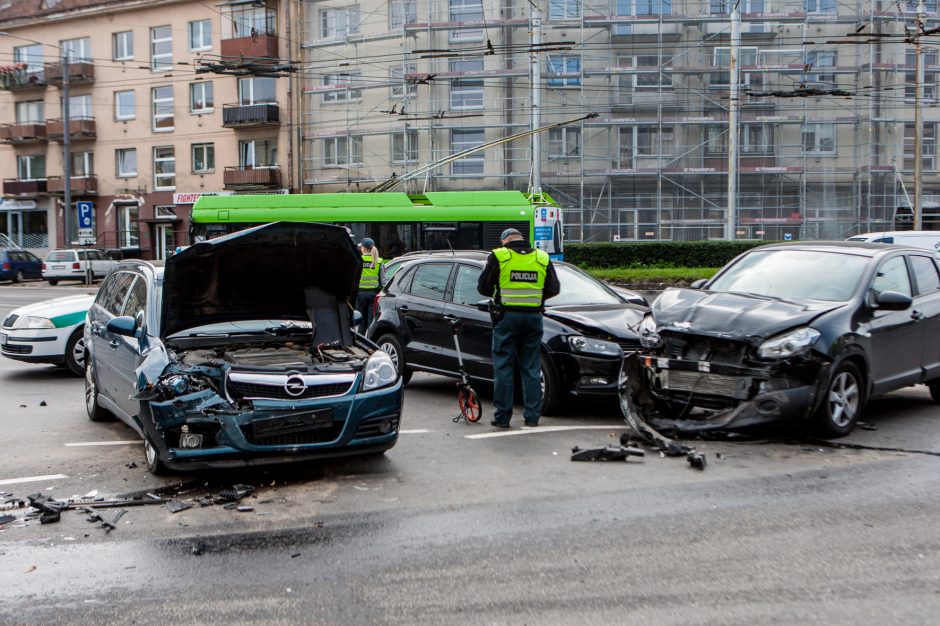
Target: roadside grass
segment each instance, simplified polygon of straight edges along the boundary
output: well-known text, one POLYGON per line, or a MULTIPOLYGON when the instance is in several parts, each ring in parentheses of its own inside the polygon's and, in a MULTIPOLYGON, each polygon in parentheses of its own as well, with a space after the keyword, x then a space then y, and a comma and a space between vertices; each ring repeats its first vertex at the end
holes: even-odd
POLYGON ((672 285, 681 285, 705 278, 710 278, 721 268, 688 267, 652 268, 648 267, 636 268, 594 268, 588 267, 583 269, 600 280, 624 284, 657 284, 662 283, 672 285))

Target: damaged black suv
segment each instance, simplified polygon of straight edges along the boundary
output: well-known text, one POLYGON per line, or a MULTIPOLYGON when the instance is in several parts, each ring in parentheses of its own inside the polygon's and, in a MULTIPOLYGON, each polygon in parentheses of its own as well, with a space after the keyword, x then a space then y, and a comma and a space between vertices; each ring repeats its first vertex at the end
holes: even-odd
POLYGON ((397 442, 402 403, 402 383, 391 357, 350 330, 349 303, 358 286, 362 260, 344 228, 320 224, 273 223, 194 245, 167 260, 165 267, 142 261, 124 263, 106 278, 88 315, 86 329, 86 409, 93 422, 118 417, 142 436, 149 471, 225 466, 383 452, 397 442))
POLYGON ((797 421, 811 418, 826 436, 842 436, 852 431, 869 397, 918 383, 928 384, 934 401, 940 399, 940 257, 927 250, 881 244, 819 242, 764 246, 745 253, 726 265, 715 277, 689 289, 669 289, 662 293, 640 325, 640 339, 645 351, 626 359, 622 376, 622 403, 626 412, 656 428, 688 431, 745 426, 773 421, 797 421))

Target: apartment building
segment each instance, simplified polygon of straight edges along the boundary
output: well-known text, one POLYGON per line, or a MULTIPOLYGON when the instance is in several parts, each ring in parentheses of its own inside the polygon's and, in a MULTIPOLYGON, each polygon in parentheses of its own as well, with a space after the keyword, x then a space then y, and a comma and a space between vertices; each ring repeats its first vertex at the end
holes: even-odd
POLYGON ((263 69, 272 59, 291 58, 289 3, 263 0, 210 3, 164 0, 23 0, 0 4, 0 175, 3 181, 3 201, 0 205, 0 231, 19 245, 41 252, 56 247, 87 244, 128 257, 163 259, 179 245, 188 244, 188 221, 192 204, 202 194, 287 193, 298 185, 290 169, 292 108, 288 80, 263 69), (64 144, 67 133, 70 145, 71 187, 70 232, 65 232, 64 144), (63 100, 68 77, 68 122, 64 120, 63 100), (240 65, 239 75, 226 71, 233 63, 240 65))
MULTIPOLYGON (((597 116, 543 134, 538 156, 527 138, 448 164, 409 184, 411 189, 529 189, 537 167, 542 189, 566 207, 566 239, 592 241, 721 238, 728 207, 731 0, 311 0, 300 5, 302 74, 303 190, 364 189, 379 181, 465 149, 531 127, 534 101, 544 125, 596 112, 597 116), (542 45, 533 47, 534 26, 540 26, 542 45)), ((915 55, 909 35, 915 32, 916 2, 869 0, 742 0, 737 168, 737 238, 796 239, 836 238, 910 222, 914 180, 915 55)), ((922 164, 925 220, 938 218, 940 194, 936 156, 938 52, 923 37, 922 164)), ((937 0, 926 0, 926 29, 940 26, 937 0)))

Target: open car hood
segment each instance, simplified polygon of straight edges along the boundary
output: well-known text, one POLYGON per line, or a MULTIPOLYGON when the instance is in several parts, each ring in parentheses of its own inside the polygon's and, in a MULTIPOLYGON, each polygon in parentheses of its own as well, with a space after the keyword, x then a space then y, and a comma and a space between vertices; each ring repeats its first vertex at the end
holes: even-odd
POLYGON ((161 315, 161 338, 201 325, 252 319, 309 319, 305 290, 313 289, 330 294, 340 303, 350 302, 357 289, 361 271, 361 257, 344 227, 313 223, 277 222, 252 228, 191 246, 167 260, 165 267, 161 315))
POLYGON ((670 330, 695 334, 724 337, 755 342, 773 336, 786 330, 807 324, 820 315, 844 305, 842 302, 827 302, 811 300, 801 301, 777 299, 745 294, 678 288, 672 288, 663 292, 652 304, 652 315, 660 330, 670 330))

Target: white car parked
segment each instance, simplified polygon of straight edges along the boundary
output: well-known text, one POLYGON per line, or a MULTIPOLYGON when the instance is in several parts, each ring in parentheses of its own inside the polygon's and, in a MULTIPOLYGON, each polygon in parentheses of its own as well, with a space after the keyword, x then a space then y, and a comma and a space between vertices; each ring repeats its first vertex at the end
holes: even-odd
POLYGON ((40 302, 15 309, 4 319, 0 328, 0 354, 11 359, 32 363, 49 363, 64 366, 78 376, 84 376, 85 360, 84 327, 87 312, 95 300, 95 294, 80 294, 40 302))
POLYGON ((100 279, 105 277, 118 262, 112 259, 102 251, 93 249, 62 249, 49 252, 42 266, 42 277, 51 285, 55 285, 61 280, 73 280, 84 281, 86 276, 86 265, 90 263, 93 279, 100 279))

